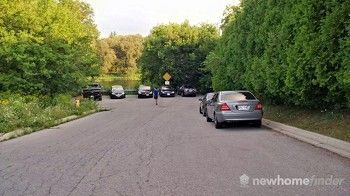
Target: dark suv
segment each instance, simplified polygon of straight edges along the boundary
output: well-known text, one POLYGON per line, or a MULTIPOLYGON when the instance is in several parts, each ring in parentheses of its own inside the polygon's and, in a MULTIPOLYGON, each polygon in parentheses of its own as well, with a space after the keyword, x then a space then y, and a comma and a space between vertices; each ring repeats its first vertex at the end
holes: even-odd
POLYGON ((92 84, 91 84, 87 86, 87 87, 82 90, 82 94, 84 98, 92 98, 92 99, 101 101, 102 99, 102 86, 100 84, 96 83, 92 84))
POLYGON ((185 96, 193 96, 195 97, 197 92, 195 88, 190 85, 182 85, 178 90, 178 95, 180 95, 184 97, 185 96))

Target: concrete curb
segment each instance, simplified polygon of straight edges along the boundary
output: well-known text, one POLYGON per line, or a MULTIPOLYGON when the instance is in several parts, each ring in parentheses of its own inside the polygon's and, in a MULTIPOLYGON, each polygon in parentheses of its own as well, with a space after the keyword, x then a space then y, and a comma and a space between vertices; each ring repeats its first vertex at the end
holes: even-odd
MULTIPOLYGON (((34 130, 30 128, 25 128, 21 129, 18 129, 14 131, 6 133, 2 135, 0 135, 0 142, 15 138, 41 130, 47 128, 43 128, 38 130, 34 130)), ((82 113, 83 114, 79 116, 75 115, 69 116, 55 121, 53 126, 56 126, 67 122, 81 118, 94 113, 102 111, 107 111, 103 109, 101 110, 92 110, 82 113)))
POLYGON ((350 158, 350 143, 348 142, 333 138, 316 133, 290 126, 280 123, 265 119, 263 119, 263 125, 277 131, 289 136, 318 147, 323 148, 340 155, 347 158, 350 158))

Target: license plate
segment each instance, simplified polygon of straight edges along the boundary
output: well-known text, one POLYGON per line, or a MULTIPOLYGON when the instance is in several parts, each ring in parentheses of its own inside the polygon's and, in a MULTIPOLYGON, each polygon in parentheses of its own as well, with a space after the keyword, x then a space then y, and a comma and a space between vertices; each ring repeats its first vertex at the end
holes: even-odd
POLYGON ((170 96, 170 93, 167 93, 167 96, 170 96))
POLYGON ((149 96, 149 93, 146 93, 146 96, 149 96))
POLYGON ((238 106, 238 110, 246 111, 250 109, 250 106, 238 106))

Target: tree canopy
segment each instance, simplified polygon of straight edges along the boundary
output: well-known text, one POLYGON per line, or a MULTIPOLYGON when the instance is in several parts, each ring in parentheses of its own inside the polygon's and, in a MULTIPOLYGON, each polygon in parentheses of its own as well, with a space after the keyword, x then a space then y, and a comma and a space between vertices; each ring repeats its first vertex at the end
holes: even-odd
POLYGON ((235 7, 228 9, 228 14, 223 21, 223 34, 216 49, 207 59, 207 66, 213 74, 212 81, 215 90, 239 89, 246 89, 251 90, 267 101, 280 104, 289 104, 312 108, 324 108, 328 107, 337 108, 350 107, 350 4, 348 0, 332 0, 328 1, 306 0, 242 0, 239 8, 235 7))
POLYGON ((129 35, 123 36, 121 35, 111 34, 111 36, 107 38, 99 40, 97 46, 99 53, 103 60, 101 67, 103 74, 114 74, 122 76, 125 76, 129 78, 139 78, 139 69, 137 61, 140 57, 143 49, 143 44, 144 38, 140 35, 129 35))
POLYGON ((207 24, 203 24, 198 26, 192 26, 187 22, 180 24, 173 24, 175 23, 159 25, 153 28, 150 35, 145 40, 144 49, 140 61, 142 77, 143 81, 158 85, 163 84, 162 76, 168 71, 172 76, 172 85, 177 86, 184 84, 191 84, 202 90, 210 88, 210 76, 208 72, 205 68, 204 62, 209 52, 213 50, 219 37, 218 29, 215 26, 207 24))
POLYGON ((98 74, 97 70, 97 66, 99 62, 94 45, 98 36, 98 32, 92 18, 93 11, 88 4, 75 0, 1 0, 0 7, 0 91, 14 91, 27 94, 51 94, 71 92, 81 87, 87 77, 98 74))

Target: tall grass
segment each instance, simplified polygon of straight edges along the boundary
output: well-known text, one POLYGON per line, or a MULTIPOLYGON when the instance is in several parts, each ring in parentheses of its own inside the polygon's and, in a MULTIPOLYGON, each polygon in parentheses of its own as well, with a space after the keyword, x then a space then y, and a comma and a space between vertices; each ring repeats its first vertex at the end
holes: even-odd
POLYGON ((72 115, 81 115, 83 112, 95 109, 97 108, 97 104, 93 101, 87 100, 82 100, 80 106, 81 107, 76 107, 74 101, 71 96, 65 95, 59 95, 53 98, 46 96, 24 96, 17 94, 0 94, 0 133, 6 133, 12 131, 16 129, 29 127, 33 129, 44 128, 52 126, 56 120, 72 115))

